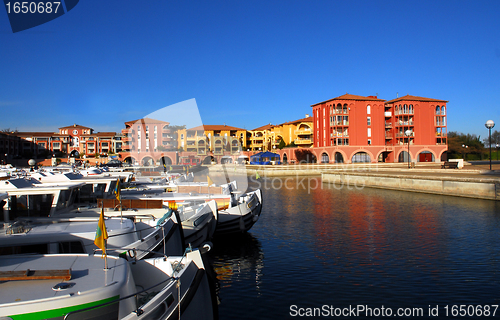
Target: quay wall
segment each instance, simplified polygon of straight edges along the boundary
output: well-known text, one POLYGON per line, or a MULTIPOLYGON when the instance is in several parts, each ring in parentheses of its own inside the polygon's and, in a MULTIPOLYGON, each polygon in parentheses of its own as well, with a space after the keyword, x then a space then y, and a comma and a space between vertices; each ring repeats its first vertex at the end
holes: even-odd
POLYGON ((367 187, 426 193, 455 196, 484 199, 493 200, 500 200, 500 179, 496 178, 469 178, 442 176, 408 175, 363 173, 348 173, 338 172, 336 173, 326 173, 322 174, 322 182, 351 186, 358 188, 367 187))
POLYGON ((234 165, 230 164, 225 166, 219 165, 209 166, 210 173, 227 173, 237 175, 268 177, 305 176, 321 176, 323 183, 332 183, 360 188, 367 187, 436 194, 494 200, 500 200, 500 179, 498 175, 494 176, 482 175, 485 171, 472 169, 470 165, 463 169, 440 169, 440 164, 419 164, 416 168, 408 169, 406 164, 348 165, 323 165, 319 164, 313 165, 308 164, 271 166, 259 165, 234 165))

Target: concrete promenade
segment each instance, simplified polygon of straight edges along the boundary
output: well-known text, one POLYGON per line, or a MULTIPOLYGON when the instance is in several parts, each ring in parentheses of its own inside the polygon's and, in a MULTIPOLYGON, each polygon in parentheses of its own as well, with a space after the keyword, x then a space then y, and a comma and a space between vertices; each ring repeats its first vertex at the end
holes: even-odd
POLYGON ((259 175, 263 177, 298 176, 322 176, 322 183, 332 183, 355 187, 368 187, 437 194, 493 200, 500 200, 500 164, 492 164, 492 171, 489 170, 489 164, 472 165, 467 163, 462 169, 441 169, 441 163, 417 163, 415 168, 409 169, 406 163, 378 163, 376 164, 311 164, 264 166, 251 165, 241 166, 229 164, 224 167, 220 165, 211 166, 209 171, 222 173, 225 171, 234 174, 245 174, 251 176, 259 175))

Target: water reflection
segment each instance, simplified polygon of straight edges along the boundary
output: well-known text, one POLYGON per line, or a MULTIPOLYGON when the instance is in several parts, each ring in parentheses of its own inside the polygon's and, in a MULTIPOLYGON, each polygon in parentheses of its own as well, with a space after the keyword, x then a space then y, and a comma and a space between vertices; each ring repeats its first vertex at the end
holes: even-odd
POLYGON ((320 307, 325 304, 343 307, 350 305, 364 304, 376 307, 423 307, 439 304, 500 304, 497 292, 500 282, 497 276, 500 269, 500 245, 498 241, 498 231, 500 227, 500 207, 499 202, 367 188, 361 189, 337 188, 320 183, 320 178, 282 178, 281 182, 273 178, 265 178, 250 183, 251 188, 261 187, 265 204, 261 216, 246 240, 227 240, 215 243, 212 256, 220 284, 221 307, 220 319, 290 318, 290 305, 294 304, 306 307, 320 307))
POLYGON ((244 233, 231 236, 221 237, 213 239, 214 249, 210 251, 210 255, 213 267, 217 275, 219 286, 223 288, 232 286, 244 280, 253 280, 255 287, 258 291, 262 280, 262 270, 264 266, 263 261, 263 254, 260 243, 251 233, 244 233))

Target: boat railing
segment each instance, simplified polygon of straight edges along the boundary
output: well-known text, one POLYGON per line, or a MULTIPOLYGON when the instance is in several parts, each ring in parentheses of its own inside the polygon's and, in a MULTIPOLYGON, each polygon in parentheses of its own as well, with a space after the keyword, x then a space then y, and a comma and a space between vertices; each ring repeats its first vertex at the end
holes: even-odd
MULTIPOLYGON (((78 319, 77 315, 83 312, 94 310, 102 307, 112 305, 131 298, 137 298, 139 294, 146 292, 160 285, 165 284, 169 282, 179 282, 179 288, 180 286, 179 277, 169 277, 149 287, 129 295, 115 300, 96 305, 78 310, 73 311, 69 312, 65 315, 63 319, 66 320, 74 318, 74 316, 78 319)), ((187 247, 179 262, 174 266, 172 274, 173 275, 179 271, 182 267, 182 262, 186 257, 188 253, 192 251, 192 247, 187 247)), ((143 304, 133 311, 135 313, 139 316, 144 312, 141 308, 145 305, 143 304)), ((176 302, 179 306, 180 301, 176 302)))

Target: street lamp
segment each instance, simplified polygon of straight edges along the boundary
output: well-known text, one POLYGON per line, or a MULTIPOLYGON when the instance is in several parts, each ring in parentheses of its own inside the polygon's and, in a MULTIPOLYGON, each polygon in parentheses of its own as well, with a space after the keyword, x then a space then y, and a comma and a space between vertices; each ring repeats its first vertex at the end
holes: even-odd
POLYGON ((497 151, 496 149, 497 160, 498 162, 498 152, 499 144, 496 144, 496 147, 497 151))
POLYGON ((466 151, 468 147, 468 145, 466 145, 462 144, 462 148, 466 149, 464 151, 465 156, 464 157, 464 161, 468 161, 466 159, 466 153, 467 155, 466 151))
POLYGON ((412 132, 409 129, 405 131, 405 134, 408 138, 408 168, 410 168, 410 136, 412 132))
POLYGON ((491 157, 491 130, 495 125, 494 121, 493 120, 489 120, 485 123, 485 127, 488 128, 489 132, 489 141, 490 157, 489 156, 490 164, 490 171, 492 170, 491 157))

